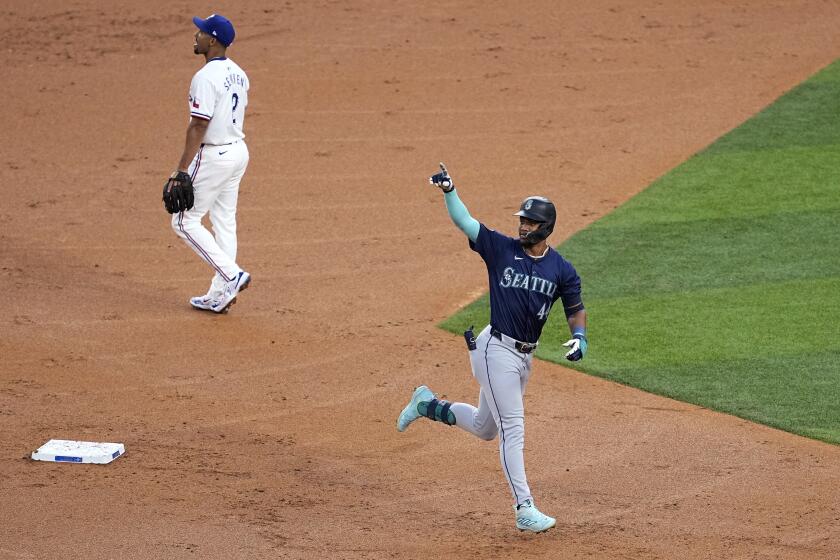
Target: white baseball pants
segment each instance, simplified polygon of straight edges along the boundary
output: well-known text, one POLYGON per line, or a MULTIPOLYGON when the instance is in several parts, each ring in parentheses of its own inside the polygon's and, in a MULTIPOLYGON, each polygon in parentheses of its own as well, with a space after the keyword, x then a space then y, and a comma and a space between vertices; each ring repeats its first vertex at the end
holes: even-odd
POLYGON ((244 140, 225 145, 202 145, 189 168, 195 192, 193 209, 172 216, 172 229, 215 271, 208 294, 220 294, 226 282, 235 278, 242 269, 236 264, 237 248, 236 215, 239 185, 249 162, 249 153, 244 140), (202 218, 209 213, 213 231, 212 235, 202 224, 202 218))
POLYGON ((476 338, 476 350, 469 351, 473 374, 480 386, 478 407, 463 403, 453 403, 450 409, 456 417, 456 426, 484 440, 492 440, 498 433, 501 465, 515 501, 515 506, 532 498, 525 474, 524 457, 524 404, 523 399, 530 374, 533 354, 523 354, 505 345, 490 334, 489 325, 476 338))

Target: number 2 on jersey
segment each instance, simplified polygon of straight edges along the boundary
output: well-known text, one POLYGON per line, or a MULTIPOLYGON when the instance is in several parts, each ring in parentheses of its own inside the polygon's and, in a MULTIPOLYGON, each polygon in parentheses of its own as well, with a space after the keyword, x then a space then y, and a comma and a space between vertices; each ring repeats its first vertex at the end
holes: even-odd
POLYGON ((545 320, 549 313, 551 308, 552 303, 546 303, 548 304, 543 304, 543 305, 537 314, 538 318, 541 320, 545 320))
POLYGON ((233 93, 232 98, 233 106, 232 110, 233 123, 236 124, 236 118, 233 114, 235 111, 238 105, 239 99, 239 97, 237 93, 233 93))

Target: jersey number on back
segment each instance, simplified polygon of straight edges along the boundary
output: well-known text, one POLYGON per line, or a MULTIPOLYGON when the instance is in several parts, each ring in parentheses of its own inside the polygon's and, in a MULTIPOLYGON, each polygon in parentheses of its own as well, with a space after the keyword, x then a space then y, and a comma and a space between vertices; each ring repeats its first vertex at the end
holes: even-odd
POLYGON ((239 97, 237 93, 233 93, 232 98, 233 106, 232 110, 233 123, 236 124, 236 118, 233 114, 235 111, 238 105, 239 97))
POLYGON ((543 305, 537 314, 538 318, 541 320, 545 320, 549 313, 551 308, 551 303, 546 303, 548 304, 543 304, 543 305))

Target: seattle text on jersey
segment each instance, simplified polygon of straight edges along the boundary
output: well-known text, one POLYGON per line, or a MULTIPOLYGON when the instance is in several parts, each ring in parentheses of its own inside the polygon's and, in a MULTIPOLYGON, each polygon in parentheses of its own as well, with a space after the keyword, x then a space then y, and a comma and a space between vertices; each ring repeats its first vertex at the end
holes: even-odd
POLYGON ((502 278, 499 283, 502 288, 509 288, 507 287, 526 289, 531 291, 535 291, 553 298, 556 291, 557 285, 551 281, 535 276, 530 276, 526 274, 517 273, 513 267, 508 267, 503 270, 502 278))

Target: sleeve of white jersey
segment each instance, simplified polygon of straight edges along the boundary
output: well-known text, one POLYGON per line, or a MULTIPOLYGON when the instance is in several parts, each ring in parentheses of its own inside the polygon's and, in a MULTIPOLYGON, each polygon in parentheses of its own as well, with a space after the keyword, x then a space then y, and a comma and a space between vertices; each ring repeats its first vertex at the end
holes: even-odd
POLYGON ((191 117, 200 118, 208 121, 212 119, 215 105, 215 96, 214 89, 211 82, 205 77, 198 73, 194 77, 191 83, 189 97, 190 113, 191 117))

